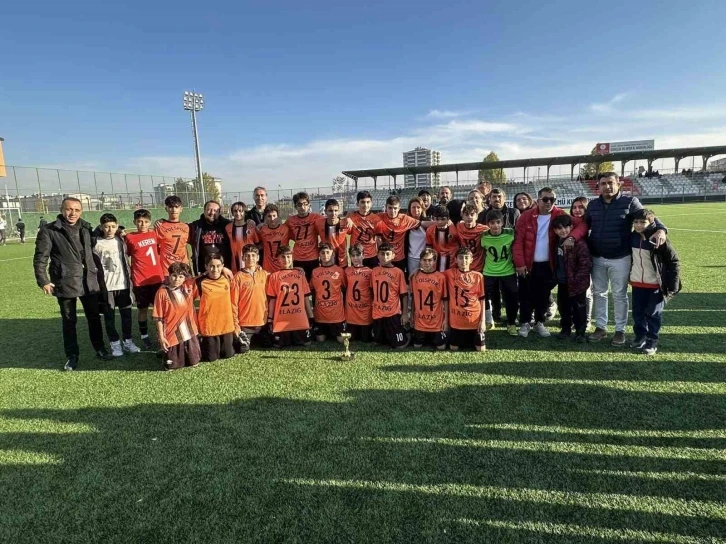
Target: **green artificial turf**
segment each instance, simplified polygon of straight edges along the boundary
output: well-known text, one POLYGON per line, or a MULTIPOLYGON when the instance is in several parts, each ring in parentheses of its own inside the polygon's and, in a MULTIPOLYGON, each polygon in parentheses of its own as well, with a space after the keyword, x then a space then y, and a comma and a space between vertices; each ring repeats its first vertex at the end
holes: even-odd
POLYGON ((439 353, 411 350, 401 353, 354 344, 355 362, 339 362, 340 347, 332 343, 285 351, 268 351, 171 373, 158 372, 159 361, 150 353, 108 362, 93 360, 83 317, 79 322, 81 361, 77 372, 64 373, 58 305, 35 286, 31 266, 32 244, 0 246, 0 542, 600 542, 726 542, 726 204, 693 204, 656 207, 682 260, 684 290, 666 309, 660 352, 652 358, 604 343, 583 346, 550 338, 510 338, 502 329, 489 332, 487 353, 439 353))

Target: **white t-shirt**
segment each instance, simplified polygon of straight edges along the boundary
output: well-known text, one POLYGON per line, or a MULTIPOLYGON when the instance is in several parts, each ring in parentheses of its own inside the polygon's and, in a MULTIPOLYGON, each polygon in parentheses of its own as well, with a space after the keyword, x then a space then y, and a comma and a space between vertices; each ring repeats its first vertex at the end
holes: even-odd
POLYGON ((426 248, 426 231, 422 226, 417 229, 409 231, 409 248, 408 257, 419 259, 421 252, 426 248))
POLYGON ((0 230, 6 230, 7 222, 4 220, 0 220, 0 230))
POLYGON ((550 257, 549 246, 549 230, 551 218, 551 214, 543 215, 545 214, 540 214, 537 219, 538 225, 537 237, 534 255, 534 262, 548 262, 550 257))
MULTIPOLYGON (((130 287, 127 281, 127 276, 123 269, 123 261, 120 252, 118 240, 115 238, 109 239, 99 238, 94 248, 94 253, 99 256, 104 273, 104 279, 106 287, 108 291, 115 291, 127 289, 130 287)), ((123 244, 120 245, 123 249, 123 244)))

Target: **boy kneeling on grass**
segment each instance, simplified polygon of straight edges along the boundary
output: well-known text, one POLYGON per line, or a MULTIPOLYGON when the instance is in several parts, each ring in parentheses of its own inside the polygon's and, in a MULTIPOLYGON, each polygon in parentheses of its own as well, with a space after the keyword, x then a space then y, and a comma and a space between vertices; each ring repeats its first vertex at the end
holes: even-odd
POLYGON ((313 329, 317 341, 322 342, 328 337, 336 338, 338 342, 342 343, 342 333, 346 332, 344 293, 346 286, 346 276, 343 268, 337 265, 334 250, 330 243, 322 242, 319 246, 319 256, 320 266, 312 271, 310 285, 314 303, 314 316, 315 324, 313 329))
POLYGON ((633 213, 633 225, 634 231, 631 236, 632 260, 630 278, 633 304, 632 311, 634 324, 633 329, 635 337, 631 343, 632 348, 641 350, 645 355, 653 355, 657 352, 659 335, 662 324, 662 314, 666 303, 682 289, 679 257, 668 239, 656 249, 650 239, 656 229, 654 223, 655 215, 653 211, 643 208, 633 213))
POLYGON ((486 351, 485 334, 486 327, 485 320, 485 292, 483 275, 479 272, 470 270, 473 257, 471 250, 465 247, 458 250, 456 257, 457 268, 446 269, 447 289, 449 297, 449 346, 452 351, 473 348, 477 351, 486 351))

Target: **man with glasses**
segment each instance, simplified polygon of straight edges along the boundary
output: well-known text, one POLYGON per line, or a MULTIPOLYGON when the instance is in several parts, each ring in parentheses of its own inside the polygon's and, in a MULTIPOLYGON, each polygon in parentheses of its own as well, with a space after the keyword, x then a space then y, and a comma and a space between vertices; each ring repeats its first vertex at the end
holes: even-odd
MULTIPOLYGON (((519 281, 520 305, 520 336, 527 337, 532 327, 530 323, 534 313, 535 331, 541 337, 551 336, 545 325, 550 294, 555 284, 554 268, 555 262, 556 235, 551 226, 551 219, 567 212, 555 206, 556 197, 553 189, 544 186, 538 193, 537 206, 523 213, 515 225, 515 237, 512 248, 514 262, 519 281)), ((578 218, 573 218, 573 229, 568 244, 571 248, 576 241, 585 238, 587 231, 587 224, 578 218)))

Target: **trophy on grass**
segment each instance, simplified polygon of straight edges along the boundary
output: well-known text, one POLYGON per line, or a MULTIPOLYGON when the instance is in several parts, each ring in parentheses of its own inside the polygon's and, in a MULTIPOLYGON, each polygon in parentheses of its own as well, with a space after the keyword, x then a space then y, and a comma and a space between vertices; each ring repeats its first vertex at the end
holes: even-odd
POLYGON ((339 357, 343 361, 352 361, 355 357, 355 353, 350 352, 349 348, 351 333, 344 332, 340 335, 343 340, 343 344, 345 349, 344 353, 339 357))

